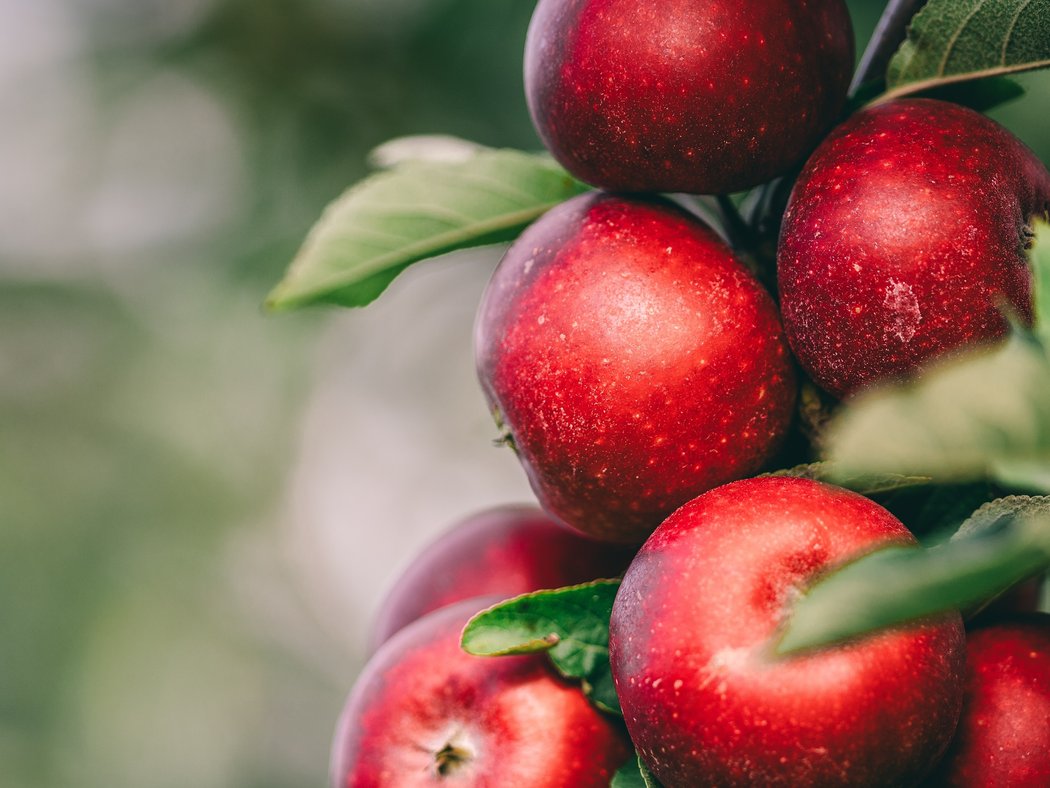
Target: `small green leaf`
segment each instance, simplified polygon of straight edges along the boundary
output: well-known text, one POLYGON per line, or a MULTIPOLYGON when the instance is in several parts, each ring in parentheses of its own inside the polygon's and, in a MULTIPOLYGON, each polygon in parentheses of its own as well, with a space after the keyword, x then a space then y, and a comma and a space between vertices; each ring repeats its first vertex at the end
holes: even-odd
POLYGON ((968 518, 963 523, 952 537, 952 541, 956 541, 994 534, 1011 524, 1015 519, 1040 517, 1050 521, 1050 496, 1007 496, 987 503, 980 507, 968 518))
POLYGON ((617 772, 610 784, 610 788, 663 788, 641 760, 639 755, 630 760, 622 767, 617 772))
POLYGON ((1044 221, 1038 221, 1035 225, 1035 234, 1030 256, 1033 272, 1033 297, 1035 321, 1035 332, 1046 348, 1050 349, 1050 224, 1044 221))
POLYGON ((931 549, 892 546, 871 553, 818 580, 798 602, 776 651, 782 655, 829 645, 876 630, 915 621, 950 610, 977 608, 1011 586, 1050 565, 1050 498, 1025 500, 1009 499, 983 507, 961 528, 959 537, 931 549))
POLYGON ((400 272, 415 262, 465 248, 512 240, 529 224, 558 203, 588 190, 545 155, 508 150, 479 149, 470 155, 465 145, 444 159, 431 152, 388 151, 384 160, 401 162, 375 174, 348 190, 328 207, 310 233, 286 275, 268 299, 267 306, 281 311, 319 302, 362 307, 376 298, 400 272))
POLYGON ((1050 67, 1050 0, 930 0, 912 20, 907 38, 891 61, 887 72, 888 98, 923 91, 944 84, 1050 67))
POLYGON ((620 584, 619 580, 600 580, 591 583, 519 596, 481 612, 471 619, 464 630, 461 643, 464 650, 477 656, 499 656, 547 651, 556 669, 565 677, 583 680, 583 690, 599 708, 616 714, 620 713, 609 663, 609 623, 614 599, 620 584))
POLYGON ((866 496, 871 496, 929 485, 933 482, 929 476, 909 475, 890 473, 852 476, 846 476, 836 470, 833 464, 825 461, 805 464, 786 469, 777 470, 763 475, 773 477, 792 477, 832 483, 866 496))
POLYGON ((642 775, 637 757, 633 757, 616 772, 610 784, 610 788, 647 788, 647 784, 642 775))
MULTIPOLYGON (((1003 345, 991 351, 980 351, 936 368, 913 385, 874 391, 851 402, 828 427, 827 454, 840 478, 891 473, 932 477, 939 481, 967 481, 989 478, 1008 483, 1016 481, 1018 469, 1023 469, 1027 480, 1038 484, 1050 468, 1050 361, 1040 346, 1025 335, 1015 334, 1003 345)), ((1034 486, 1033 491, 1050 492, 1050 487, 1034 486)))

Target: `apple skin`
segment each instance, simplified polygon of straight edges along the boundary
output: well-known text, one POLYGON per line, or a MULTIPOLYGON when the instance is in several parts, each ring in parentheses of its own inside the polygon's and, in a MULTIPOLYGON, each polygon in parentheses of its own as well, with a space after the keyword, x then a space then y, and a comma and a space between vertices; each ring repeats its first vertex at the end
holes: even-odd
POLYGON ((1031 218, 1050 212, 1050 174, 1036 156, 1005 128, 968 108, 928 98, 892 101, 860 112, 834 131, 808 161, 794 189, 782 224, 778 254, 778 276, 784 326, 796 357, 818 385, 840 398, 879 380, 909 377, 932 359, 962 346, 1001 339, 1009 327, 998 306, 1008 304, 1022 321, 1031 321, 1031 275, 1025 249, 1031 239, 1031 218))
POLYGON ((667 788, 701 785, 878 786, 915 784, 947 749, 960 712, 966 645, 961 618, 956 612, 918 626, 888 631, 844 645, 801 656, 775 659, 771 652, 792 600, 815 574, 852 557, 886 545, 915 543, 909 531, 886 510, 857 494, 809 480, 794 478, 759 478, 732 483, 702 495, 670 516, 645 544, 627 572, 613 607, 610 635, 611 668, 628 729, 643 759, 667 788))
POLYGON ((707 489, 754 472, 774 454, 790 422, 796 390, 794 371, 773 300, 711 229, 670 204, 593 194, 577 197, 551 210, 523 234, 502 259, 483 297, 474 334, 478 374, 489 403, 507 431, 543 507, 564 522, 601 540, 640 544, 673 509, 707 489))
POLYGON ((848 10, 841 0, 606 0, 540 0, 527 34, 524 65, 526 99, 537 131, 557 160, 578 178, 607 190, 627 192, 729 193, 771 180, 805 158, 842 110, 854 63, 853 34, 848 10))
POLYGON ((970 788, 990 786, 1010 786, 1014 788, 1044 788, 1050 784, 1050 616, 1044 613, 1022 616, 970 632, 968 639, 968 671, 963 710, 956 736, 932 784, 970 788))
POLYGON ((458 523, 423 550, 402 574, 388 593, 377 614, 368 650, 370 654, 403 627, 427 613, 457 601, 485 595, 498 595, 503 599, 543 589, 557 588, 622 575, 634 554, 634 550, 591 540, 553 520, 536 506, 507 505, 480 512, 458 523))
POLYGON ((370 660, 354 686, 341 717, 332 748, 331 788, 422 788, 426 786, 529 786, 533 788, 607 788, 612 776, 632 753, 628 739, 612 718, 597 711, 580 690, 555 675, 545 654, 511 657, 474 657, 459 647, 460 633, 472 614, 500 600, 492 597, 463 601, 426 615, 399 632, 370 660))

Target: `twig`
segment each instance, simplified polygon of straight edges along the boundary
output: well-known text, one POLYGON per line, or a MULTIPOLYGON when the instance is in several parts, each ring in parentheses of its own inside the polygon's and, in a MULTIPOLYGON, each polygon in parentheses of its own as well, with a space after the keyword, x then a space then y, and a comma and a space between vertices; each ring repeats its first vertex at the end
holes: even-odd
POLYGON ((885 10, 876 27, 859 63, 849 90, 850 96, 854 96, 863 84, 883 76, 894 54, 906 38, 908 25, 920 8, 926 4, 927 0, 889 0, 885 10))

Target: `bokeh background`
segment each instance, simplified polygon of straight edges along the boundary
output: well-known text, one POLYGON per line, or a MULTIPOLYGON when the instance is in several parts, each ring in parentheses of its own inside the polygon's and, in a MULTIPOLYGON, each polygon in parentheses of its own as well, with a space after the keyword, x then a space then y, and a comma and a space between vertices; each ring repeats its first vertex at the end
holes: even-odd
MULTIPOLYGON (((394 135, 441 132, 500 146, 538 148, 522 99, 520 57, 532 0, 0 0, 0 783, 7 788, 211 788, 323 785, 333 722, 362 662, 369 615, 409 557, 456 518, 489 505, 531 498, 514 457, 491 446, 494 431, 474 380, 470 343, 474 309, 499 250, 485 250, 417 266, 368 310, 266 316, 259 306, 325 203, 363 174, 368 150, 394 135)), ((1050 161, 1050 81, 1037 74, 1023 79, 1031 95, 995 113, 1050 161)), ((865 41, 882 4, 851 1, 860 40, 865 41)))

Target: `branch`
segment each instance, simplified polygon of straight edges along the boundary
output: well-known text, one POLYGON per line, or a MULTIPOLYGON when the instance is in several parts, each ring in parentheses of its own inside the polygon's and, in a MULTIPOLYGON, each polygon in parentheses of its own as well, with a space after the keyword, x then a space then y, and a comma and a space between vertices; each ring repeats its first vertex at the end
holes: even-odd
POLYGON ((849 90, 850 96, 855 95, 861 86, 870 81, 884 76, 890 61, 897 50, 906 38, 908 26, 911 20, 927 0, 889 0, 885 10, 876 27, 859 63, 849 90))

